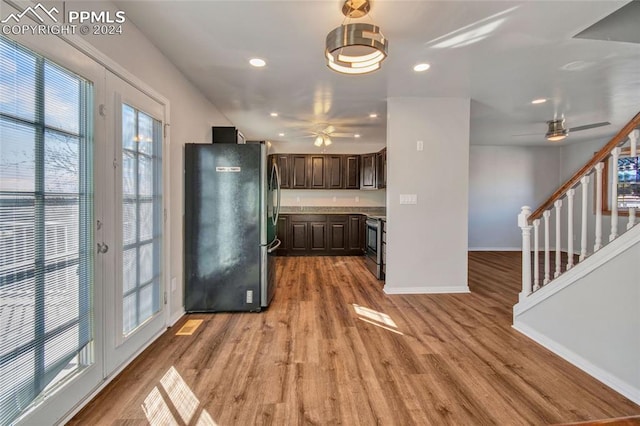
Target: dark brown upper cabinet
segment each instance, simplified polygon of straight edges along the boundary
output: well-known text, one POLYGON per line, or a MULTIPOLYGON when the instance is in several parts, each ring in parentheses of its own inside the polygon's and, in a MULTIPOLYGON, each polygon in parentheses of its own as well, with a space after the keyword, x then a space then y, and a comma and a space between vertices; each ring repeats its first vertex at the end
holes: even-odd
POLYGON ((270 157, 279 165, 281 183, 281 188, 286 189, 377 189, 386 187, 386 148, 381 152, 361 155, 323 154, 275 154, 270 157))
POLYGON ((376 189, 377 187, 376 169, 377 161, 377 157, 375 153, 370 154, 365 154, 361 156, 361 166, 360 189, 376 189))
POLYGON ((344 189, 360 189, 360 155, 346 155, 344 159, 344 174, 345 180, 344 189))
POLYGON ((325 163, 326 169, 325 173, 326 177, 326 189, 343 189, 345 184, 344 179, 344 155, 327 155, 325 158, 325 163))
POLYGON ((376 174, 377 188, 381 189, 386 187, 386 166, 387 162, 386 153, 386 148, 385 148, 376 154, 376 174))
POLYGON ((290 156, 287 154, 276 154, 272 156, 273 161, 277 164, 279 172, 280 178, 280 187, 283 189, 291 189, 291 171, 289 166, 290 156))
POLYGON ((326 155, 309 155, 308 158, 309 166, 308 164, 309 176, 309 189, 324 189, 327 187, 326 170, 326 155))
POLYGON ((290 189, 309 189, 309 181, 310 173, 307 159, 307 155, 293 154, 289 156, 289 160, 291 169, 291 180, 290 189))

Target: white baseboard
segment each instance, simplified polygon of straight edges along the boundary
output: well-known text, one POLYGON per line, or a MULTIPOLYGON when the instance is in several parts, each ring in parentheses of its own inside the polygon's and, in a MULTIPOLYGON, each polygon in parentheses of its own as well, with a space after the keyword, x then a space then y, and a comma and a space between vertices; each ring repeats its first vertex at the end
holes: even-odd
POLYGON ((469 246, 468 251, 521 251, 523 247, 519 246, 521 247, 470 247, 469 246))
POLYGON ((386 284, 383 289, 385 293, 390 295, 397 294, 434 294, 457 293, 470 293, 468 286, 453 286, 431 287, 388 287, 386 284))
POLYGON ((561 344, 549 338, 526 325, 516 322, 513 326, 514 329, 523 334, 585 372, 637 404, 640 404, 640 389, 633 386, 612 375, 608 372, 590 362, 561 344))
POLYGON ((183 306, 182 308, 171 316, 167 325, 167 327, 171 327, 176 324, 177 321, 185 315, 185 311, 183 306))

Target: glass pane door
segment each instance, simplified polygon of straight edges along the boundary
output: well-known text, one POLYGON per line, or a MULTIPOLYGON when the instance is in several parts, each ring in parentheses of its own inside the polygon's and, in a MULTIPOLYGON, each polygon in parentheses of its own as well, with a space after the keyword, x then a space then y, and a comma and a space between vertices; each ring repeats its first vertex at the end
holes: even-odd
POLYGON ((163 249, 164 240, 163 173, 163 128, 164 106, 138 89, 111 73, 107 73, 107 96, 111 98, 113 115, 109 116, 107 122, 107 139, 112 141, 113 165, 110 169, 113 191, 106 201, 114 210, 104 217, 106 229, 112 234, 108 238, 115 250, 109 251, 110 259, 115 276, 107 278, 115 284, 106 291, 106 305, 113 308, 106 311, 106 322, 108 326, 105 349, 105 377, 110 374, 139 351, 164 329, 166 322, 165 315, 163 249))
POLYGON ((92 231, 93 186, 92 181, 92 139, 91 118, 93 85, 86 80, 8 39, 0 37, 1 93, 0 102, 0 424, 9 424, 82 370, 93 364, 94 329, 92 231))
POLYGON ((123 305, 122 334, 126 336, 160 310, 160 257, 162 245, 162 186, 161 175, 162 155, 161 122, 131 106, 122 104, 122 208, 123 260, 122 301, 123 305))

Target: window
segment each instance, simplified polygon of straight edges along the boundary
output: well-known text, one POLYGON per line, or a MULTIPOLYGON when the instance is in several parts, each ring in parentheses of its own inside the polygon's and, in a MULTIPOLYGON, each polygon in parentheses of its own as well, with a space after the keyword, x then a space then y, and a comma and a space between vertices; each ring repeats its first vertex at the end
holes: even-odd
POLYGON ((9 424, 35 401, 75 372, 93 363, 91 349, 94 333, 93 329, 92 190, 92 85, 76 75, 0 36, 0 257, 0 424, 9 424))
POLYGON ((122 104, 122 173, 123 269, 122 290, 123 303, 122 334, 126 335, 133 331, 160 310, 161 267, 162 203, 161 149, 162 145, 161 122, 144 113, 128 105, 122 104))
POLYGON ((613 179, 613 173, 618 173, 617 193, 618 211, 618 216, 628 216, 628 208, 640 208, 640 171, 639 169, 640 157, 630 157, 630 148, 626 147, 621 149, 618 164, 614 166, 612 156, 604 161, 604 167, 602 173, 602 213, 610 216, 612 207, 611 192, 611 183, 613 179))
POLYGON ((618 159, 617 170, 613 171, 618 173, 617 198, 618 208, 640 208, 640 172, 639 163, 640 157, 636 156, 634 157, 627 156, 618 159))

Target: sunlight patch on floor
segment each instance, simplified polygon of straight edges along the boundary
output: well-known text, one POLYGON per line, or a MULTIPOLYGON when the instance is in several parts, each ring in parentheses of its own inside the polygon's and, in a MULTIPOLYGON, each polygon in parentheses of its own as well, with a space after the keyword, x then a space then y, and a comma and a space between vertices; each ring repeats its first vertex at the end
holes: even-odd
POLYGON ((151 426, 170 426, 184 424, 195 424, 197 426, 218 426, 206 409, 202 408, 196 422, 192 423, 192 419, 195 418, 201 403, 196 396, 175 368, 172 366, 161 379, 159 386, 154 387, 142 404, 142 409, 151 426), (180 422, 174 417, 174 412, 177 412, 180 422))
POLYGON ((403 335, 403 333, 397 330, 397 325, 390 316, 384 313, 368 308, 355 304, 353 304, 354 309, 360 320, 369 323, 398 334, 403 335))

